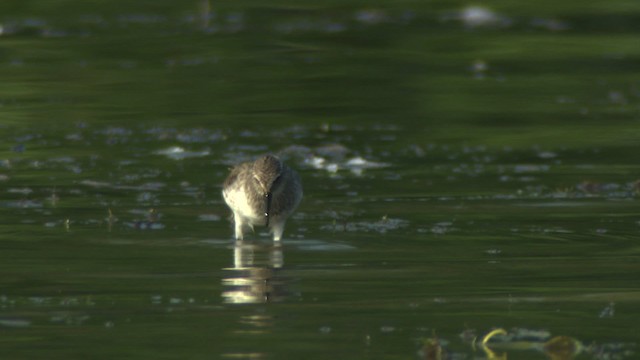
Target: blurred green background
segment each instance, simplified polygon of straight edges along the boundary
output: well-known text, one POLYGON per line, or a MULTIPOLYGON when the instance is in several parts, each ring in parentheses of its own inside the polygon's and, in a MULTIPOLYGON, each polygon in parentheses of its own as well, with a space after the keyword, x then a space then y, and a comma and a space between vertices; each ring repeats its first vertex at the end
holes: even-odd
POLYGON ((637 343, 640 264, 638 195, 640 128, 640 3, 636 1, 480 1, 324 1, 315 3, 247 1, 48 1, 0 2, 0 160, 0 357, 10 359, 105 358, 157 359, 264 358, 433 358, 434 346, 455 358, 492 356, 471 343, 496 327, 504 327, 510 335, 493 339, 494 350, 518 359, 633 358, 637 343), (274 246, 259 228, 248 244, 234 244, 219 188, 230 166, 265 152, 276 152, 302 174, 306 199, 288 225, 282 247, 274 246), (549 349, 549 341, 560 334, 584 345, 581 356, 569 345, 560 356, 549 349))

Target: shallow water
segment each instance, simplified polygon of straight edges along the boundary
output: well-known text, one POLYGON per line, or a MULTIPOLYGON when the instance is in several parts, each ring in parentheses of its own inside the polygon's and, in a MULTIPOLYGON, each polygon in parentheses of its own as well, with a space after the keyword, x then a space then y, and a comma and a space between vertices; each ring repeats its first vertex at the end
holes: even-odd
POLYGON ((640 317, 640 227, 638 143, 639 93, 637 23, 631 13, 640 11, 635 3, 616 1, 589 8, 550 3, 541 7, 499 5, 485 8, 412 3, 376 7, 340 4, 309 7, 191 3, 110 6, 59 1, 55 10, 43 4, 3 6, 0 65, 3 84, 0 88, 0 171, 2 226, 0 230, 0 328, 3 332, 0 357, 15 359, 99 358, 386 358, 447 358, 586 359, 629 359, 636 358, 640 317), (282 245, 273 244, 261 228, 242 243, 235 243, 219 188, 230 166, 268 151, 277 153, 302 175, 306 199, 287 225, 282 245), (498 327, 508 333, 484 338, 498 327))

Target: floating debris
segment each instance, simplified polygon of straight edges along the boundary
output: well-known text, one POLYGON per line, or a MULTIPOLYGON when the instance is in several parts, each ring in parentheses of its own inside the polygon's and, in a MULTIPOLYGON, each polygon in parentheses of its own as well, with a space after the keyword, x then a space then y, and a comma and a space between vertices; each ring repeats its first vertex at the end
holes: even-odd
POLYGON ((497 359, 494 350, 534 350, 544 353, 553 359, 570 359, 578 355, 588 349, 578 340, 568 336, 559 336, 551 337, 551 334, 545 330, 534 330, 517 328, 508 332, 502 328, 498 328, 491 331, 483 337, 481 341, 475 341, 471 344, 474 346, 478 345, 486 353, 488 358, 493 359, 497 359))
POLYGON ((380 327, 380 332, 383 333, 391 333, 395 331, 397 329, 393 326, 388 325, 384 325, 380 327))
POLYGON ((288 240, 287 244, 295 246, 300 250, 309 251, 350 251, 357 249, 354 246, 342 243, 331 242, 327 242, 319 240, 307 239, 302 240, 288 240))
POLYGON ((377 232, 383 234, 389 231, 397 230, 403 228, 408 227, 409 223, 407 220, 384 217, 378 221, 370 222, 365 221, 355 222, 347 222, 340 224, 336 223, 324 225, 321 228, 322 230, 356 232, 377 232))
POLYGON ((14 146, 11 149, 12 152, 21 153, 25 152, 26 148, 27 147, 23 144, 18 144, 14 146))
POLYGON ((388 21, 389 17, 385 11, 378 9, 362 9, 364 10, 359 10, 355 13, 354 17, 357 22, 368 25, 376 25, 388 21))
POLYGON ((304 164, 305 164, 315 169, 321 170, 325 170, 330 173, 336 173, 342 169, 348 170, 356 175, 363 175, 364 170, 382 168, 390 166, 389 164, 367 160, 359 156, 340 162, 327 161, 325 158, 317 156, 310 156, 304 160, 304 164))
POLYGON ((465 27, 470 28, 493 27, 507 27, 512 24, 512 20, 504 15, 501 15, 486 7, 478 6, 469 6, 459 11, 455 12, 451 12, 441 16, 441 20, 446 21, 452 21, 450 20, 460 21, 465 27))
POLYGON ((177 141, 184 143, 210 143, 219 141, 224 139, 224 135, 220 132, 213 132, 203 129, 192 129, 194 130, 183 132, 177 133, 175 137, 177 141))
POLYGON ((90 316, 83 314, 79 314, 72 312, 57 312, 52 314, 50 318, 50 322, 55 323, 67 325, 71 325, 75 326, 83 324, 90 319, 90 316))
POLYGON ((456 229, 452 227, 454 223, 446 221, 448 222, 441 222, 434 224, 431 228, 427 229, 422 228, 417 230, 419 231, 418 232, 424 233, 425 232, 430 232, 437 235, 443 235, 452 231, 456 230, 456 229))
POLYGON ((106 182, 91 180, 83 180, 79 182, 81 183, 79 184, 95 188, 99 188, 112 187, 112 184, 106 182))
POLYGON ((557 153, 556 153, 552 151, 542 151, 538 152, 537 156, 542 159, 552 159, 557 157, 558 156, 557 153))
POLYGON ((326 169, 328 165, 325 158, 320 157, 316 156, 312 156, 304 160, 305 164, 315 169, 326 169))
POLYGON ((154 305, 158 305, 162 304, 162 295, 152 295, 150 298, 151 304, 154 305))
POLYGON ((205 221, 209 222, 220 221, 221 219, 222 218, 218 215, 214 214, 202 214, 198 216, 198 220, 201 221, 205 221))
POLYGON ((625 105, 628 103, 628 100, 624 93, 620 91, 615 90, 611 90, 610 92, 609 90, 608 96, 609 100, 612 104, 625 105))
POLYGON ((9 201, 0 202, 0 207, 15 208, 22 208, 27 209, 36 208, 40 208, 44 207, 42 202, 26 199, 23 200, 9 201))
POLYGON ((9 193, 25 195, 28 195, 34 192, 33 191, 31 188, 24 187, 26 188, 11 188, 7 189, 8 194, 9 193))
POLYGON ((514 172, 519 174, 522 173, 532 173, 545 172, 549 171, 550 167, 549 165, 543 165, 525 164, 521 164, 519 165, 515 165, 513 169, 514 172))
POLYGON ((361 157, 355 157, 345 162, 345 167, 352 169, 359 168, 363 169, 368 168, 380 168, 389 166, 388 164, 370 161, 365 159, 361 157))
POLYGON ((165 228, 165 225, 161 223, 148 221, 136 221, 132 222, 125 222, 124 224, 130 228, 138 230, 161 230, 165 228))
POLYGON ((615 312, 615 303, 613 302, 611 302, 600 312, 599 317, 600 318, 611 318, 614 316, 615 312))
POLYGON ((208 149, 200 151, 187 151, 183 148, 178 146, 174 146, 169 148, 155 151, 153 154, 158 155, 162 155, 166 156, 171 159, 176 160, 181 160, 186 158, 201 157, 207 156, 211 153, 208 149))
POLYGON ((314 152, 322 156, 331 158, 333 160, 338 161, 343 159, 351 151, 347 147, 341 144, 331 144, 314 148, 314 152))
POLYGON ((489 66, 486 61, 478 59, 473 62, 469 68, 469 69, 473 74, 475 79, 476 79, 480 80, 485 78, 486 74, 489 69, 489 66))
POLYGON ((0 326, 15 328, 25 328, 31 326, 31 321, 22 319, 0 319, 0 326))
POLYGON ((564 31, 570 29, 569 24, 563 21, 557 19, 549 18, 533 18, 530 23, 532 27, 533 27, 555 32, 560 31, 564 31))

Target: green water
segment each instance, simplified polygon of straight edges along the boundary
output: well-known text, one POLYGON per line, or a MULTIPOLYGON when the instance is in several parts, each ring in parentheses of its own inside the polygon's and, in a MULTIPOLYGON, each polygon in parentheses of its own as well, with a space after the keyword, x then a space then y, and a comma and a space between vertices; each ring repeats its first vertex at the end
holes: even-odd
POLYGON ((188 2, 6 1, 0 4, 0 282, 0 358, 12 359, 283 359, 314 358, 437 359, 432 353, 439 348, 451 358, 570 359, 572 351, 549 351, 551 337, 566 336, 584 345, 578 359, 634 359, 637 355, 640 314, 640 165, 637 160, 640 145, 640 3, 617 0, 595 3, 545 1, 530 4, 492 1, 475 10, 463 2, 327 2, 316 4, 245 2, 188 2), (268 151, 278 153, 302 175, 306 199, 287 226, 282 246, 275 246, 261 228, 242 244, 235 244, 219 188, 230 166, 268 151), (479 345, 484 335, 499 327, 510 333, 490 339, 487 352, 479 345))

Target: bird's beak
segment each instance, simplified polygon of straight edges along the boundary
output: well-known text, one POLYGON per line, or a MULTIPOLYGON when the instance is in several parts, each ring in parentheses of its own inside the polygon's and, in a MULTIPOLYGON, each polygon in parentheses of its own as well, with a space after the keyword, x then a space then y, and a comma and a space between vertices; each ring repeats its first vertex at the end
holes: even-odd
POLYGON ((270 226, 269 225, 270 215, 271 201, 272 197, 272 193, 270 192, 266 192, 264 196, 265 196, 266 202, 265 216, 266 220, 266 227, 270 226))

